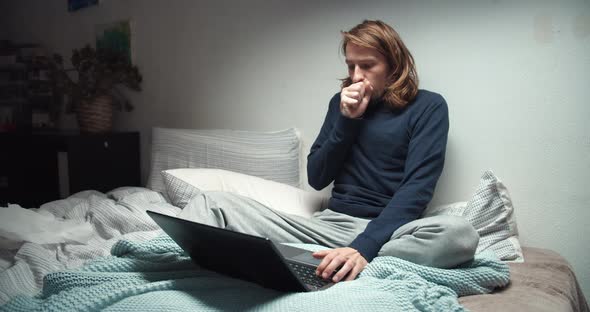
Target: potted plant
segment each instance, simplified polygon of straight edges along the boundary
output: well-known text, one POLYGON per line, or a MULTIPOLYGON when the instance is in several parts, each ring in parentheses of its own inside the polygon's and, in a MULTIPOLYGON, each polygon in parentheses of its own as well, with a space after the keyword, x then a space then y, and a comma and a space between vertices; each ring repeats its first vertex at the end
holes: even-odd
POLYGON ((71 58, 72 69, 65 69, 61 55, 55 54, 52 61, 53 77, 59 93, 67 96, 66 109, 67 113, 76 112, 79 126, 81 132, 107 132, 111 130, 113 109, 121 111, 130 111, 134 108, 126 97, 118 88, 124 86, 132 90, 140 91, 142 78, 137 66, 133 66, 125 56, 117 53, 102 50, 96 51, 92 46, 87 45, 80 49, 74 49, 71 58), (76 72, 78 78, 72 79, 68 72, 76 72))

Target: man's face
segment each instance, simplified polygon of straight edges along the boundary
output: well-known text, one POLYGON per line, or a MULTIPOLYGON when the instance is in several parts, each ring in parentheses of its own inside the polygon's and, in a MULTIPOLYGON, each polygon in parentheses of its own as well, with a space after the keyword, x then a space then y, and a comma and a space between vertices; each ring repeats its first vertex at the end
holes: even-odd
POLYGON ((367 79, 374 89, 372 96, 372 99, 376 99, 382 96, 388 82, 389 68, 385 57, 376 50, 349 43, 346 46, 346 63, 348 67, 348 72, 353 84, 367 79))

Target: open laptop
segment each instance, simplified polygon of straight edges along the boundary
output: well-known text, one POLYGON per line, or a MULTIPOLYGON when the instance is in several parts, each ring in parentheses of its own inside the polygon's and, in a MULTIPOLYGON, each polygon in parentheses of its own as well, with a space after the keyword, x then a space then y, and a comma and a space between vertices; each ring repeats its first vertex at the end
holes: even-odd
POLYGON ((274 243, 269 239, 218 228, 147 210, 148 215, 185 251, 189 254, 192 260, 200 266, 222 274, 256 283, 264 287, 287 292, 315 291, 327 288, 333 285, 329 280, 325 280, 315 275, 315 271, 321 260, 313 257, 311 252, 303 249, 274 243))

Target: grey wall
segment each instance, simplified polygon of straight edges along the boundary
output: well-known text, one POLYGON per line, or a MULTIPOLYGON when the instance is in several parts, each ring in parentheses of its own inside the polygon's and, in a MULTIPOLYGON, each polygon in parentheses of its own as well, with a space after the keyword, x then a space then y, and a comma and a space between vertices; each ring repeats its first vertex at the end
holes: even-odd
POLYGON ((143 92, 131 95, 137 109, 132 113, 116 115, 117 129, 136 129, 142 132, 142 167, 145 181, 149 165, 150 127, 157 126, 188 128, 225 128, 255 130, 272 130, 295 127, 301 130, 306 153, 321 125, 329 98, 340 89, 338 79, 347 73, 339 52, 339 31, 347 29, 366 18, 382 19, 397 29, 416 58, 422 87, 443 94, 449 103, 451 126, 446 166, 433 203, 445 203, 469 199, 483 170, 490 168, 507 184, 513 198, 523 245, 555 249, 571 262, 586 294, 590 298, 590 254, 587 247, 590 234, 590 196, 587 190, 590 177, 590 106, 586 97, 590 75, 590 1, 509 1, 501 0, 479 1, 286 1, 255 0, 247 1, 174 1, 104 0, 96 7, 69 14, 63 1, 0 1, 7 36, 18 41, 39 41, 58 52, 69 55, 71 49, 94 41, 94 25, 131 17, 135 24, 135 59, 145 77, 143 92))

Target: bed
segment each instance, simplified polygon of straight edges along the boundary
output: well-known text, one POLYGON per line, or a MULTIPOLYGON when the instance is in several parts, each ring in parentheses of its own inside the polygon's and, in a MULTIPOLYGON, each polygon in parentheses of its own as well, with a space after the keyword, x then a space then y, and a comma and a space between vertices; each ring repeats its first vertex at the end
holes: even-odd
MULTIPOLYGON (((122 310, 130 311, 197 310, 341 310, 459 311, 590 311, 570 265, 554 251, 520 246, 511 203, 506 187, 491 171, 484 172, 474 196, 468 201, 428 208, 424 215, 449 214, 463 216, 474 225, 482 237, 475 260, 453 270, 443 270, 421 267, 390 257, 377 257, 357 281, 340 284, 323 292, 299 294, 283 294, 200 269, 160 230, 144 211, 151 210, 178 216, 197 191, 229 191, 261 202, 271 207, 306 217, 327 204, 324 197, 300 189, 300 165, 301 151, 298 132, 294 129, 272 132, 257 132, 222 130, 194 130, 154 128, 152 136, 152 164, 147 188, 123 187, 104 193, 89 190, 26 211, 47 224, 47 232, 23 238, 14 227, 0 227, 0 311, 31 310, 122 310)), ((1 210, 6 219, 8 210, 20 211, 18 206, 1 210)), ((299 244, 316 251, 320 246, 299 244)))

